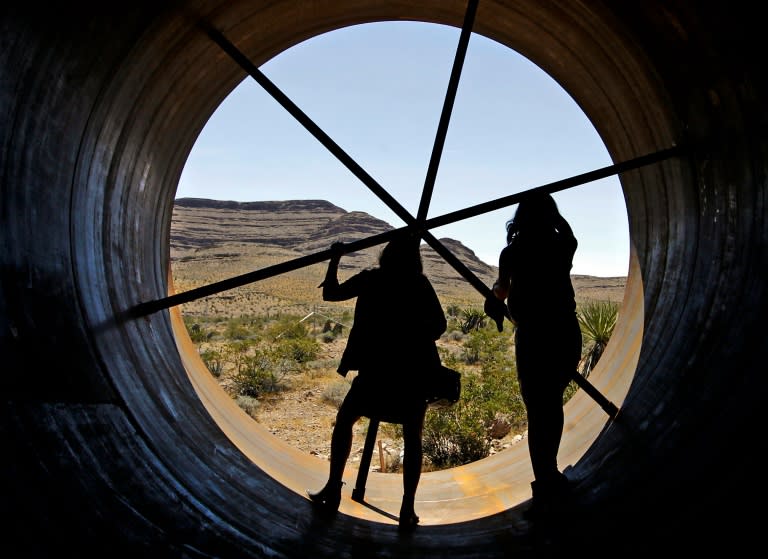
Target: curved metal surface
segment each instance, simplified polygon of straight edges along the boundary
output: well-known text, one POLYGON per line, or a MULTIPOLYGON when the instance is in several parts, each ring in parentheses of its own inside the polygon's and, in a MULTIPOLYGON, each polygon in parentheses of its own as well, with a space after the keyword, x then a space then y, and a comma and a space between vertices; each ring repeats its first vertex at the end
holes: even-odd
POLYGON ((416 503, 424 524, 410 537, 400 537, 393 522, 401 492, 397 476, 371 475, 365 506, 347 499, 333 521, 316 519, 302 491, 322 484, 327 464, 301 454, 264 433, 223 396, 193 354, 173 309, 131 319, 127 310, 168 294, 170 219, 176 183, 195 138, 222 99, 244 78, 243 71, 200 30, 200 20, 215 26, 257 65, 306 38, 347 25, 388 19, 425 21, 462 27, 463 1, 200 2, 163 6, 143 1, 112 7, 94 4, 65 7, 5 6, 0 19, 0 172, 2 177, 0 351, 4 358, 2 411, 4 544, 10 549, 22 545, 29 556, 137 552, 163 557, 496 557, 540 555, 542 551, 631 553, 664 549, 707 550, 718 544, 747 549, 760 542, 746 504, 764 500, 759 467, 765 444, 758 414, 765 394, 766 224, 766 74, 755 30, 757 14, 724 2, 562 3, 482 1, 473 29, 528 56, 567 89, 595 126, 616 162, 685 143, 688 155, 622 174, 633 247, 629 284, 617 331, 591 382, 622 409, 614 423, 583 394, 567 405, 567 428, 560 457, 576 481, 580 511, 555 539, 543 541, 521 517, 530 479, 525 446, 461 468, 424 475, 416 503))

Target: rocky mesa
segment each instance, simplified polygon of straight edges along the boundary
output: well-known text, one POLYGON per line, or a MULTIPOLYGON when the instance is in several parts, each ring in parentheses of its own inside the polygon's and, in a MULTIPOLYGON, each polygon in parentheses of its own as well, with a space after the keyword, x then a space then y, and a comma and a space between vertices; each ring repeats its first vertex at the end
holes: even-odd
MULTIPOLYGON (((192 198, 180 198, 175 201, 170 236, 170 251, 175 290, 180 291, 236 276, 325 250, 335 241, 350 242, 392 230, 393 226, 364 212, 347 211, 325 200, 299 200, 242 202, 192 198)), ((318 284, 322 279, 326 265, 320 263, 209 297, 207 302, 185 304, 185 311, 208 312, 215 308, 224 309, 236 301, 263 299, 264 305, 310 305, 319 303, 318 284)), ((472 285, 428 245, 421 244, 425 271, 445 304, 482 305, 482 296, 472 285)), ((572 276, 578 297, 583 298, 622 301, 626 277, 602 278, 590 276, 572 276)), ((493 284, 497 268, 480 260, 471 249, 455 239, 441 238, 441 242, 476 276, 487 286, 493 284)), ((345 255, 339 274, 351 274, 363 268, 375 265, 380 246, 345 255)))

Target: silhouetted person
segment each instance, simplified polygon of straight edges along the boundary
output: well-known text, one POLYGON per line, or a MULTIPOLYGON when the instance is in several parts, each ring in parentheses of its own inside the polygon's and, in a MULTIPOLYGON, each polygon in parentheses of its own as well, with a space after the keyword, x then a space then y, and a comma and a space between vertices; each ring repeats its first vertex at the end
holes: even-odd
POLYGON ((382 421, 402 424, 404 443, 403 474, 403 495, 399 519, 400 529, 413 529, 420 521, 413 508, 422 466, 422 431, 427 405, 420 379, 429 367, 435 367, 440 361, 435 342, 447 328, 446 318, 433 287, 423 272, 418 238, 405 235, 393 239, 381 252, 378 267, 361 271, 340 284, 337 278, 338 263, 343 253, 343 243, 334 243, 323 287, 323 300, 340 301, 357 297, 352 328, 337 371, 344 376, 351 370, 359 371, 338 411, 331 441, 330 473, 327 483, 319 492, 308 494, 313 503, 325 511, 336 511, 340 503, 344 469, 351 450, 354 424, 362 417, 375 417, 382 421))
POLYGON ((493 287, 494 298, 489 297, 485 304, 486 313, 494 319, 501 331, 505 310, 515 323, 515 341, 517 372, 528 419, 528 446, 534 477, 532 485, 534 515, 552 510, 568 496, 568 479, 558 470, 557 457, 564 426, 563 398, 565 390, 578 366, 581 355, 582 337, 576 314, 575 297, 570 275, 577 242, 568 223, 561 215, 553 198, 547 194, 531 196, 520 203, 514 216, 507 224, 507 246, 500 252, 498 277, 493 287))

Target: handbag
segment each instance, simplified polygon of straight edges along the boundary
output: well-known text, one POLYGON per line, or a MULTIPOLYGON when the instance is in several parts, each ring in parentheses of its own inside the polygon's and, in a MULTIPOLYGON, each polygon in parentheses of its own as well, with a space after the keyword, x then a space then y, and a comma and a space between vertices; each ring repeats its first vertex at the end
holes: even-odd
POLYGON ((457 371, 438 363, 438 365, 429 369, 425 384, 425 395, 428 406, 432 408, 444 408, 452 406, 459 400, 461 392, 461 374, 457 371))

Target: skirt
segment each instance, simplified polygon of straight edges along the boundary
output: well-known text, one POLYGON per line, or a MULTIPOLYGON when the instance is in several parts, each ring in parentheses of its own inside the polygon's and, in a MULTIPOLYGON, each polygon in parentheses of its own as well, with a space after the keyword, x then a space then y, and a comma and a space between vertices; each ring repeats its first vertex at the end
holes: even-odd
POLYGON ((351 387, 342 404, 345 412, 358 416, 378 419, 385 422, 401 424, 416 421, 422 421, 427 409, 427 403, 419 384, 405 382, 392 375, 387 375, 371 371, 360 371, 358 375, 353 379, 351 387))

